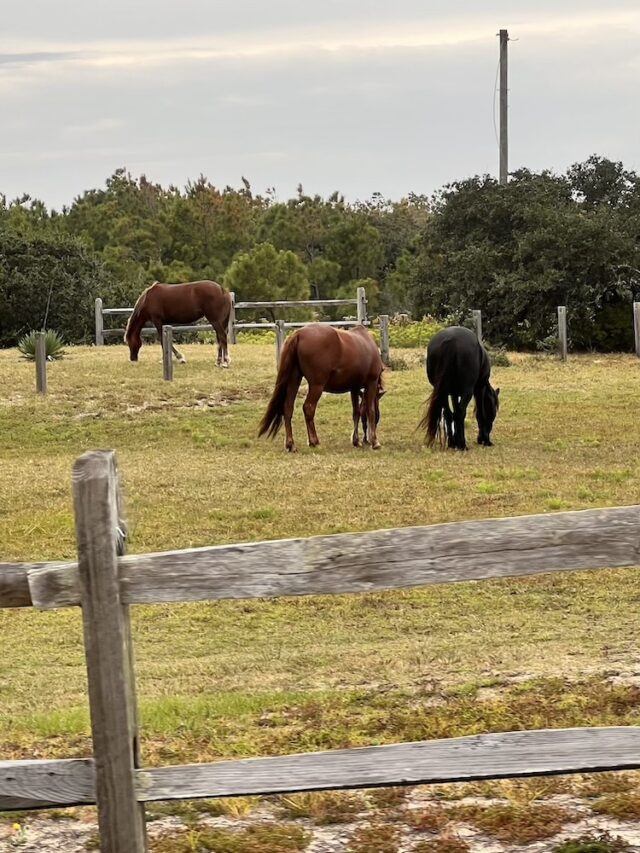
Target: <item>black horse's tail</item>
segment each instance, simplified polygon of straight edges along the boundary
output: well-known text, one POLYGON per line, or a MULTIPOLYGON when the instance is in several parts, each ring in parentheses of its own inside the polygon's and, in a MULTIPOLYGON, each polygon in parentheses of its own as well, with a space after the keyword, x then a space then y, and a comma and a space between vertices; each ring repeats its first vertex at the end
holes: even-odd
POLYGON ((258 435, 261 436, 268 432, 268 437, 273 438, 280 429, 284 415, 284 407, 290 378, 294 372, 298 370, 297 356, 298 334, 294 334, 284 342, 274 390, 271 397, 266 411, 260 423, 258 435))
POLYGON ((426 431, 426 442, 428 446, 432 446, 435 442, 438 436, 445 403, 445 399, 442 393, 443 377, 438 377, 435 383, 431 394, 427 402, 427 408, 424 416, 419 423, 417 428, 426 431))

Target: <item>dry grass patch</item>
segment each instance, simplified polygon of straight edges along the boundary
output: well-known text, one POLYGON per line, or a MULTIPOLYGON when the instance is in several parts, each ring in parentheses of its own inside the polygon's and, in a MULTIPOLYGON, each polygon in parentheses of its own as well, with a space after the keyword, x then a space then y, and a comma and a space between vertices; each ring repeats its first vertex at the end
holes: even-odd
POLYGON ((280 816, 288 818, 308 818, 318 826, 353 822, 359 814, 367 811, 368 804, 364 795, 359 793, 335 791, 337 792, 302 793, 279 797, 276 801, 277 809, 280 816))
POLYGON ((450 821, 450 817, 448 811, 440 806, 428 805, 415 808, 405 809, 404 818, 408 826, 415 830, 423 832, 438 832, 444 828, 450 821))
POLYGON ((471 849, 467 842, 455 835, 441 835, 436 838, 428 840, 419 841, 412 849, 412 853, 468 853, 471 849))
POLYGON ((305 850, 312 837, 302 827, 291 824, 259 823, 241 830, 230 830, 200 826, 180 832, 168 834, 150 841, 150 853, 206 853, 211 850, 215 853, 288 853, 305 850))
POLYGON ((621 820, 640 820, 640 793, 636 791, 628 791, 608 794, 602 797, 590 804, 590 808, 595 812, 601 814, 606 814, 621 820))
POLYGON ((584 835, 578 838, 565 841, 553 847, 552 853, 621 853, 626 850, 630 849, 630 845, 623 839, 619 837, 610 835, 609 832, 595 835, 584 835))
POLYGON ((568 809, 543 804, 527 806, 518 806, 502 804, 483 806, 469 805, 455 806, 450 811, 450 819, 469 823, 483 832, 492 835, 505 843, 525 844, 551 837, 559 833, 565 824, 577 819, 576 815, 568 809))
POLYGON ((411 786, 391 786, 368 790, 367 794, 370 801, 375 808, 382 809, 394 809, 404 804, 411 793, 415 789, 411 786))
POLYGON ((349 853, 398 853, 400 842, 400 831, 395 825, 381 822, 372 822, 354 830, 345 849, 349 853))

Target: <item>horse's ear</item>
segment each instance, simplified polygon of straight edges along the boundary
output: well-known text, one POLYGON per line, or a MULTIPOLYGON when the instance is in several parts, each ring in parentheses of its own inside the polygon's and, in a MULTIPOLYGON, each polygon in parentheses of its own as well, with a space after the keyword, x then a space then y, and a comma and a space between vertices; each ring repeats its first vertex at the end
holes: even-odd
POLYGON ((500 389, 498 386, 495 391, 496 397, 498 398, 500 394, 500 389))

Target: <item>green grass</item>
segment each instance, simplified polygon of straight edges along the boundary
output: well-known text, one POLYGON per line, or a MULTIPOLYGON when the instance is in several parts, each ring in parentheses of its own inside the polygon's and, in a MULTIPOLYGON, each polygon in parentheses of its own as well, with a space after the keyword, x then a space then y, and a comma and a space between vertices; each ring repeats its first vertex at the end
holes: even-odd
MULTIPOLYGON (((139 364, 129 363, 124 347, 70 348, 64 361, 49 365, 49 395, 36 399, 33 369, 12 350, 0 352, 0 559, 71 559, 75 556, 69 473, 73 459, 88 448, 115 447, 124 483, 132 552, 600 506, 640 503, 639 427, 635 403, 640 391, 638 361, 628 357, 575 357, 566 364, 544 357, 511 356, 512 367, 494 370, 502 404, 492 450, 473 446, 467 455, 426 449, 415 429, 428 390, 419 350, 395 350, 410 369, 389 373, 382 408, 380 453, 350 447, 350 401, 345 397, 323 397, 317 414, 320 449, 307 449, 299 403, 294 426, 300 453, 287 456, 280 441, 257 440, 256 428, 274 382, 274 348, 255 344, 233 347, 230 371, 215 369, 213 347, 186 345, 187 365, 176 365, 174 383, 163 383, 159 347, 144 346, 139 364)), ((499 695, 517 695, 516 678, 558 697, 567 697, 567 679, 583 682, 581 703, 592 689, 589 677, 629 669, 637 655, 640 579, 636 570, 610 570, 357 596, 269 601, 224 602, 133 608, 144 756, 166 762, 371 742, 539 724, 539 715, 520 708, 520 718, 490 705, 499 695), (414 726, 404 711, 426 696, 439 699, 433 724, 427 709, 414 726), (488 709, 469 726, 467 701, 488 709)), ((88 751, 86 688, 79 613, 0 611, 0 749, 19 756, 83 754, 88 751)), ((628 718, 631 710, 609 711, 603 693, 589 713, 556 715, 558 726, 580 716, 581 721, 628 718)))

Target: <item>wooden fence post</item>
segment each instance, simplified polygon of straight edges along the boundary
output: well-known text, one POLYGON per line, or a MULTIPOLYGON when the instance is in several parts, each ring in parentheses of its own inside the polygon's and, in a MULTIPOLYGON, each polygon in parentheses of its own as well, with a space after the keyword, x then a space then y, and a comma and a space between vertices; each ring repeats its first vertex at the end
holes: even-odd
POLYGON ((635 352, 638 357, 640 357, 640 302, 633 302, 634 330, 635 352))
POLYGON ((279 367, 282 349, 285 341, 285 326, 283 320, 276 320, 275 324, 276 328, 275 330, 276 336, 276 366, 279 367))
POLYGON ((96 346, 103 346, 104 344, 103 306, 102 298, 95 298, 95 342, 96 346))
POLYGON ((173 381, 173 328, 169 325, 163 325, 162 330, 162 338, 161 342, 162 346, 163 368, 163 377, 165 381, 173 381))
POLYGON ((228 339, 231 344, 237 344, 237 337, 235 327, 236 320, 235 301, 235 292, 230 292, 231 300, 231 306, 228 325, 228 339))
POLYGON ((73 469, 73 489, 80 586, 95 768, 100 848, 103 853, 145 853, 147 847, 143 806, 137 801, 134 780, 134 770, 139 765, 136 699, 128 606, 121 605, 118 573, 117 544, 122 525, 119 516, 119 485, 114 451, 90 451, 76 460, 73 469))
POLYGON ((47 390, 47 371, 46 348, 46 335, 44 331, 40 331, 35 333, 35 356, 36 378, 36 389, 38 393, 46 394, 47 390))
POLYGON ((367 307, 366 292, 364 287, 357 287, 357 321, 365 325, 367 324, 367 307))
POLYGON ((566 361, 567 359, 567 311, 566 306, 558 306, 557 310, 558 314, 558 332, 560 356, 561 360, 566 361))
POLYGON ((385 366, 388 366, 390 362, 389 325, 389 315, 380 315, 380 349, 382 361, 385 366))
POLYGON ((476 333, 478 340, 481 344, 483 343, 482 326, 482 318, 480 310, 471 310, 472 317, 475 327, 476 333))

